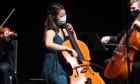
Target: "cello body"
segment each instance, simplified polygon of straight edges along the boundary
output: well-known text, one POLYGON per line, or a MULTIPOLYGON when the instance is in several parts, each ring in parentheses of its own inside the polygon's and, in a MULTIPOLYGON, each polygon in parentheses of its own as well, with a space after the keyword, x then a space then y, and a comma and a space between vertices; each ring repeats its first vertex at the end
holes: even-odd
MULTIPOLYGON (((69 53, 66 51, 62 51, 62 53, 64 57, 67 61, 68 64, 69 62, 72 68, 72 73, 73 74, 69 75, 70 79, 70 84, 105 84, 101 77, 100 76, 98 72, 94 72, 90 66, 90 63, 86 61, 82 60, 78 60, 78 59, 71 56, 70 53, 69 53), (80 63, 77 61, 81 61, 80 63)), ((87 47, 82 41, 78 40, 76 40, 76 42, 85 60, 90 60, 90 55, 89 51, 87 47)), ((73 48, 72 44, 71 44, 70 40, 65 41, 62 45, 67 46, 71 48, 73 48)))
POLYGON ((62 45, 65 46, 66 46, 73 49, 77 52, 78 56, 77 58, 73 57, 71 54, 71 52, 63 51, 62 50, 62 54, 64 58, 66 63, 62 63, 63 62, 65 61, 62 61, 61 64, 63 64, 62 66, 63 68, 67 68, 68 67, 68 70, 65 71, 70 70, 70 72, 70 74, 68 72, 68 74, 69 76, 69 84, 105 84, 104 82, 97 72, 94 72, 90 66, 90 58, 89 54, 90 55, 89 51, 87 47, 83 42, 79 40, 75 40, 73 36, 68 28, 66 22, 64 25, 68 34, 70 39, 63 42, 62 45), (70 66, 63 66, 64 64, 69 64, 70 66))
POLYGON ((123 41, 126 35, 125 33, 124 35, 121 39, 120 44, 124 44, 124 45, 120 46, 118 46, 116 51, 114 51, 115 54, 113 55, 111 59, 107 65, 105 69, 104 74, 105 77, 113 80, 116 81, 120 82, 121 81, 125 81, 128 77, 128 73, 129 69, 131 74, 132 69, 133 61, 135 54, 140 48, 140 33, 136 30, 135 29, 133 30, 132 31, 130 38, 128 40, 130 45, 129 54, 130 54, 129 59, 130 60, 129 63, 131 64, 129 64, 130 66, 128 71, 128 54, 127 49, 125 45, 127 43, 124 42, 126 41, 123 41))

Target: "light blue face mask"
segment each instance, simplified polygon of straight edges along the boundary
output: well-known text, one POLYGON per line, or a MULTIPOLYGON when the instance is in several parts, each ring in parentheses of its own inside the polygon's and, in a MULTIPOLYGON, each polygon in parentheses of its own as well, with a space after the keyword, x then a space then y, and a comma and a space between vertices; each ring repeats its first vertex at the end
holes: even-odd
POLYGON ((65 24, 66 22, 66 16, 62 16, 64 17, 58 19, 58 24, 61 25, 65 24))

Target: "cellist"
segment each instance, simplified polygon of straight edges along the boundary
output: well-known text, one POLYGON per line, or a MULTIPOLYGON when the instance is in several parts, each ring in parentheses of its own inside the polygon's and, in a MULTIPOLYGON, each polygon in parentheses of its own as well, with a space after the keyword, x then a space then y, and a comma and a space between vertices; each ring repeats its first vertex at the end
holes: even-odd
MULTIPOLYGON (((137 18, 136 17, 139 15, 140 11, 140 0, 130 0, 129 7, 130 5, 130 12, 133 18, 130 20, 132 20, 129 24, 128 22, 128 26, 127 26, 122 30, 123 31, 119 33, 115 36, 105 36, 101 38, 102 43, 109 43, 107 42, 119 43, 121 38, 123 37, 121 36, 125 34, 124 33, 128 32, 128 29, 126 28, 130 28, 133 24, 135 29, 139 34, 140 32, 140 21, 135 19, 137 18)), ((140 49, 135 55, 133 60, 132 71, 130 74, 131 82, 130 84, 140 84, 140 49)), ((110 60, 110 59, 109 57, 108 60, 107 58, 104 62, 106 66, 109 62, 110 60)), ((116 84, 116 81, 114 82, 110 82, 110 79, 109 82, 106 84, 116 84)), ((119 81, 117 84, 125 84, 123 83, 119 83, 119 81)), ((129 34, 131 34, 130 32, 129 34)))
MULTIPOLYGON (((47 14, 45 22, 44 40, 44 44, 45 54, 43 67, 42 72, 43 77, 45 80, 45 84, 68 84, 68 83, 67 79, 68 75, 64 69, 62 67, 60 63, 61 60, 58 59, 57 52, 67 51, 71 53, 74 56, 72 57, 77 57, 78 54, 77 53, 75 50, 66 46, 63 46, 62 43, 66 40, 68 35, 64 27, 64 25, 66 22, 67 17, 65 8, 62 4, 56 3, 52 3, 49 7, 47 11, 47 14)), ((77 39, 77 37, 72 25, 69 23, 67 23, 67 25, 71 32, 74 38, 77 39)))

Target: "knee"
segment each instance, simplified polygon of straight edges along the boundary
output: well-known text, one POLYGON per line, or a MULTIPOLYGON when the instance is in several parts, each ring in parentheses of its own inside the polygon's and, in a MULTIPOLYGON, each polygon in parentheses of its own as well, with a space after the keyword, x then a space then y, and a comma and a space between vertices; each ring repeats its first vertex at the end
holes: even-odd
POLYGON ((109 63, 110 59, 111 58, 107 59, 104 61, 104 66, 105 66, 109 63))
POLYGON ((9 67, 5 64, 0 64, 0 70, 1 72, 5 72, 9 71, 9 67))

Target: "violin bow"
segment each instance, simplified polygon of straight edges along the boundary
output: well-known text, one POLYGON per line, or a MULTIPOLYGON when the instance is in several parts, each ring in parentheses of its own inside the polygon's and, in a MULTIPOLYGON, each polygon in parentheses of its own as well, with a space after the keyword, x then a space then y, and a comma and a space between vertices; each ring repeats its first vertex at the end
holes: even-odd
POLYGON ((1 29, 2 27, 11 15, 15 10, 15 7, 10 13, 6 19, 4 21, 0 27, 1 29))

